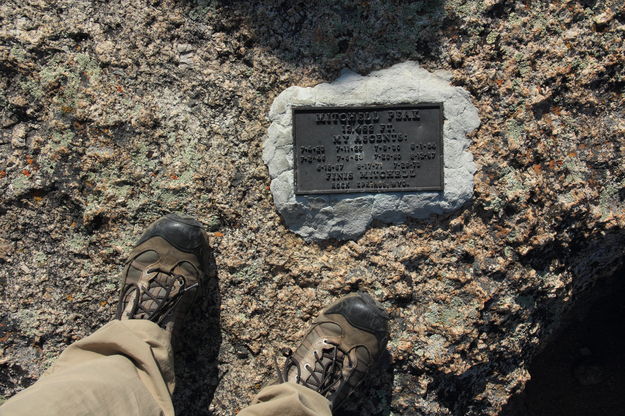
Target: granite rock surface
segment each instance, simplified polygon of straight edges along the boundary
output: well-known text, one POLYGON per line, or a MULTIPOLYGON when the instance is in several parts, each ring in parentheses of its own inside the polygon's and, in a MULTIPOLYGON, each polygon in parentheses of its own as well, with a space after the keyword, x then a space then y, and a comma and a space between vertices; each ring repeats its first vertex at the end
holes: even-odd
POLYGON ((528 365, 581 293, 622 263, 625 240, 624 5, 616 0, 558 0, 549 2, 473 0, 394 2, 338 0, 317 2, 188 0, 7 0, 0 4, 0 402, 34 382, 66 346, 94 331, 113 317, 121 267, 134 242, 148 223, 171 210, 198 216, 210 231, 218 275, 177 345, 175 404, 179 414, 235 415, 274 374, 273 355, 278 348, 295 345, 321 306, 353 290, 366 290, 379 300, 392 316, 388 355, 354 415, 495 415, 529 379, 528 365), (262 144, 270 124, 267 115, 275 96, 291 85, 307 87, 335 80, 344 67, 364 75, 411 59, 428 71, 449 70, 452 84, 468 90, 482 123, 469 137, 476 167, 472 202, 462 211, 404 224, 375 224, 355 241, 310 243, 289 231, 274 208, 268 171, 262 159, 262 144))
POLYGON ((282 92, 273 102, 269 114, 271 124, 264 144, 263 159, 267 165, 271 180, 271 189, 274 201, 287 226, 305 239, 319 241, 331 238, 343 240, 358 238, 373 221, 388 223, 402 223, 408 218, 426 218, 454 211, 469 201, 473 194, 473 176, 476 171, 472 156, 467 149, 470 143, 465 136, 479 126, 479 119, 476 108, 472 105, 467 92, 463 88, 451 86, 446 78, 450 75, 441 71, 436 74, 423 70, 416 62, 405 62, 384 70, 376 71, 365 77, 347 70, 334 82, 321 84, 311 88, 291 87, 282 92), (312 195, 295 195, 293 157, 292 108, 300 107, 396 105, 408 103, 442 103, 444 118, 443 136, 444 160, 444 192, 379 193, 312 195))

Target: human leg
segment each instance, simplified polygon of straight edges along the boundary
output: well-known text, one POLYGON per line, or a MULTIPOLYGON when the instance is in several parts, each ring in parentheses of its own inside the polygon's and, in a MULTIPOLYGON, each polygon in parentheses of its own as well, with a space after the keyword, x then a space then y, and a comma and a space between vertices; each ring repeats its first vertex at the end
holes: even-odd
POLYGON ((174 415, 171 397, 174 387, 173 357, 171 351, 171 338, 176 318, 182 318, 186 308, 194 299, 206 277, 210 249, 206 236, 199 223, 190 218, 169 215, 153 223, 142 236, 131 254, 122 274, 122 287, 116 320, 106 325, 90 336, 68 347, 55 364, 37 383, 7 401, 0 409, 0 415, 40 414, 79 415, 91 414, 98 415, 140 414, 145 415, 174 415))
POLYGON ((70 416, 75 415, 174 415, 170 395, 174 387, 174 377, 169 335, 154 323, 144 320, 113 320, 91 335, 69 346, 61 355, 54 364, 34 385, 19 393, 0 407, 0 415, 29 415, 42 414, 70 416))
POLYGON ((272 415, 291 416, 331 416, 332 414, 329 400, 320 394, 311 389, 295 383, 289 382, 277 384, 268 386, 262 389, 254 399, 252 405, 239 412, 237 416, 268 416, 272 415))

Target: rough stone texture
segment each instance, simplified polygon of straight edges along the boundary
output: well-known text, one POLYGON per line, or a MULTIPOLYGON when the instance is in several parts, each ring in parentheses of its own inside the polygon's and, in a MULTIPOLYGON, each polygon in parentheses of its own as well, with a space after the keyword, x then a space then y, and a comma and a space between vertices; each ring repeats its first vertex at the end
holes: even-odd
POLYGON ((475 168, 472 155, 466 150, 470 143, 466 135, 480 125, 476 108, 471 104, 469 94, 462 88, 451 86, 448 81, 450 74, 440 71, 434 75, 413 62, 406 62, 386 69, 374 72, 364 77, 346 69, 335 82, 322 84, 311 88, 291 87, 280 94, 273 102, 269 115, 271 123, 264 146, 263 158, 268 167, 274 203, 290 229, 308 240, 322 240, 330 238, 341 240, 352 239, 360 236, 371 222, 376 220, 386 223, 401 223, 407 218, 427 218, 431 215, 438 215, 458 209, 472 197, 475 168), (443 103, 445 121, 443 131, 444 165, 444 192, 389 193, 322 195, 295 195, 294 184, 292 124, 292 107, 303 106, 349 106, 405 104, 408 103, 443 103))
POLYGON ((120 268, 133 243, 148 223, 168 211, 185 211, 200 218, 211 231, 219 277, 178 348, 176 406, 180 414, 234 415, 275 373, 271 365, 275 348, 294 346, 319 307, 355 289, 369 290, 392 314, 389 356, 356 415, 495 415, 529 378, 527 366, 579 294, 622 262, 625 240, 624 6, 621 1, 596 0, 536 1, 464 0, 403 2, 340 0, 314 2, 149 0, 78 1, 6 0, 0 3, 0 393, 6 398, 33 382, 71 341, 87 335, 114 316, 120 268), (273 99, 289 85, 311 86, 336 79, 343 67, 364 75, 406 60, 418 61, 427 70, 445 69, 452 73, 452 84, 468 89, 483 122, 470 138, 475 162, 474 197, 467 209, 425 222, 375 226, 354 242, 307 243, 286 228, 273 206, 268 171, 261 158, 262 141, 270 124, 266 117, 273 99))

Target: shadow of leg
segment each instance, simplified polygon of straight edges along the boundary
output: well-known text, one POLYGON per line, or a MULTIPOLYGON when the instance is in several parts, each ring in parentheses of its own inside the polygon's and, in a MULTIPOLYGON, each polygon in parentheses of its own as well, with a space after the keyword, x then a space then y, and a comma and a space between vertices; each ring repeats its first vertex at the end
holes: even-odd
POLYGON ((216 389, 219 380, 218 357, 221 342, 220 319, 221 298, 214 259, 213 257, 211 264, 210 278, 204 289, 201 300, 190 310, 183 330, 175 339, 174 349, 176 378, 176 389, 173 396, 174 406, 177 414, 204 415, 210 415, 209 407, 216 389))

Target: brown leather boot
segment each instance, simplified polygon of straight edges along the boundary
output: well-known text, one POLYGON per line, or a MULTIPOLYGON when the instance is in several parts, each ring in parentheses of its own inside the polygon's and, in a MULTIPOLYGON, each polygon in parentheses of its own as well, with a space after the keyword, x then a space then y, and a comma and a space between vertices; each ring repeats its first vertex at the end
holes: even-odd
POLYGON ((122 275, 122 287, 116 315, 116 319, 147 319, 156 323, 171 334, 177 317, 182 317, 199 292, 200 286, 205 281, 209 263, 210 249, 207 236, 199 222, 190 217, 168 214, 151 224, 139 240, 130 255, 122 275))
POLYGON ((326 397, 330 402, 334 410, 343 406, 350 395, 361 386, 368 372, 378 360, 385 348, 388 338, 388 316, 368 294, 360 292, 346 296, 324 309, 315 320, 300 345, 294 352, 288 349, 283 352, 287 359, 284 369, 279 372, 279 381, 297 383, 314 390, 326 397))

